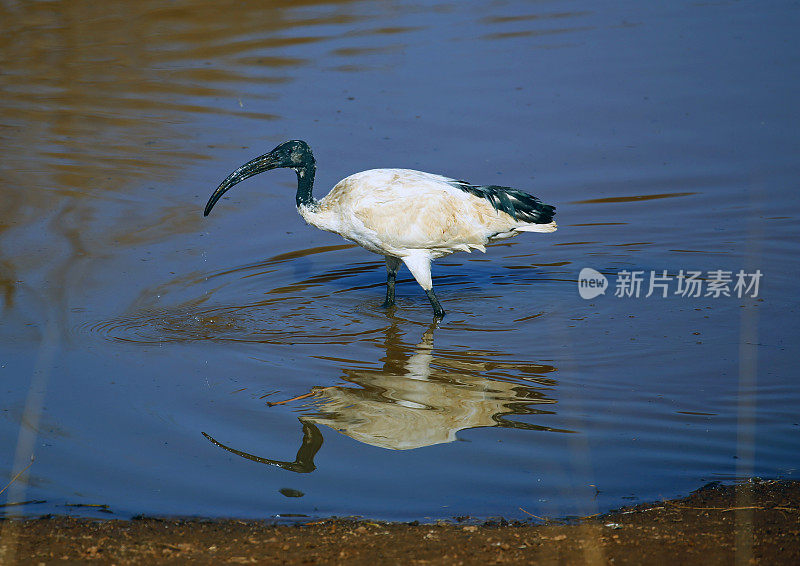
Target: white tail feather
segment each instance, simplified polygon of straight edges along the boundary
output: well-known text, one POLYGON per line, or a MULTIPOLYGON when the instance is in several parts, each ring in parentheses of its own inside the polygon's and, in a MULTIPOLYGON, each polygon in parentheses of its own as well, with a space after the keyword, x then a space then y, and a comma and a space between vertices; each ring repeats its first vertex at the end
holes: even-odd
POLYGON ((546 233, 553 232, 557 230, 557 225, 555 221, 545 224, 527 224, 520 226, 514 228, 514 230, 524 232, 535 232, 546 233))

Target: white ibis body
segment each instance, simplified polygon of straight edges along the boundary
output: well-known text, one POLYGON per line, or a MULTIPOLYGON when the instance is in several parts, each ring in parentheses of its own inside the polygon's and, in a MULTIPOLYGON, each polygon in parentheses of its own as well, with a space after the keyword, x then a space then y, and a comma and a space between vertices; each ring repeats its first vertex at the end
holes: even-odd
POLYGON ((432 260, 459 251, 485 250, 485 245, 490 241, 512 237, 522 232, 553 232, 557 227, 553 219, 555 208, 522 191, 506 187, 476 185, 438 175, 406 169, 373 169, 354 174, 342 180, 321 200, 313 199, 312 190, 316 167, 312 151, 306 142, 296 140, 287 142, 239 167, 222 182, 209 199, 204 211, 205 217, 225 192, 238 183, 250 177, 275 168, 290 168, 296 171, 298 182, 296 202, 299 213, 308 224, 338 234, 370 251, 384 256, 387 268, 387 289, 384 307, 392 306, 394 302, 396 274, 402 261, 427 294, 437 318, 443 317, 445 313, 433 290, 430 266, 432 260))

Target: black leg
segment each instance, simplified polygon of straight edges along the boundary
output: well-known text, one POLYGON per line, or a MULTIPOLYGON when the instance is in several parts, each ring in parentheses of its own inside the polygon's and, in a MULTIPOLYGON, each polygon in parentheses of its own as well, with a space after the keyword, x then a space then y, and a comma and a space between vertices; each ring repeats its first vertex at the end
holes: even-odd
POLYGON ((434 317, 442 319, 446 314, 435 294, 432 288, 425 291, 430 301, 434 311, 434 317))
POLYGON ((387 276, 387 280, 386 297, 384 302, 381 306, 384 308, 392 307, 395 303, 395 294, 396 272, 389 272, 387 276))
POLYGON ((395 305, 395 287, 397 272, 401 263, 401 259, 389 256, 385 256, 387 272, 387 280, 386 297, 382 307, 387 308, 395 305))
MULTIPOLYGON (((416 280, 425 291, 430 301, 433 308, 435 318, 440 319, 445 316, 445 312, 437 298, 433 290, 430 267, 431 265, 431 257, 421 253, 403 257, 402 260, 409 269, 416 280)), ((388 264, 388 256, 387 258, 387 266, 388 264)))

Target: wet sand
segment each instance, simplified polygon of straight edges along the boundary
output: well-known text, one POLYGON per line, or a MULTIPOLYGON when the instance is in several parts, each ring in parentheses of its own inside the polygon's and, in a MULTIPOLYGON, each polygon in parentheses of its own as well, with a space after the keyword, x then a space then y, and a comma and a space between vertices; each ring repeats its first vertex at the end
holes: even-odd
POLYGON ((467 517, 434 524, 373 522, 368 520, 332 519, 287 525, 235 520, 217 521, 144 518, 129 521, 111 520, 105 521, 49 516, 38 519, 4 521, 0 561, 4 564, 78 563, 89 562, 116 564, 160 563, 381 564, 479 564, 490 563, 633 564, 685 563, 700 564, 800 564, 800 481, 754 481, 734 486, 708 485, 681 499, 645 504, 575 521, 545 520, 538 524, 500 521, 477 523, 467 517))

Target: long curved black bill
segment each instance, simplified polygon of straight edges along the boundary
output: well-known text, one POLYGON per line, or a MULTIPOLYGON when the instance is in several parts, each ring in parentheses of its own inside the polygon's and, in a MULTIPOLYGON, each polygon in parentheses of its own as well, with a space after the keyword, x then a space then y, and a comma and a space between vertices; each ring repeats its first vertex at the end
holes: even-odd
POLYGON ((244 180, 257 174, 283 166, 273 151, 255 158, 240 167, 231 173, 218 187, 211 196, 206 205, 204 211, 204 216, 208 216, 214 206, 224 193, 235 185, 244 180))

